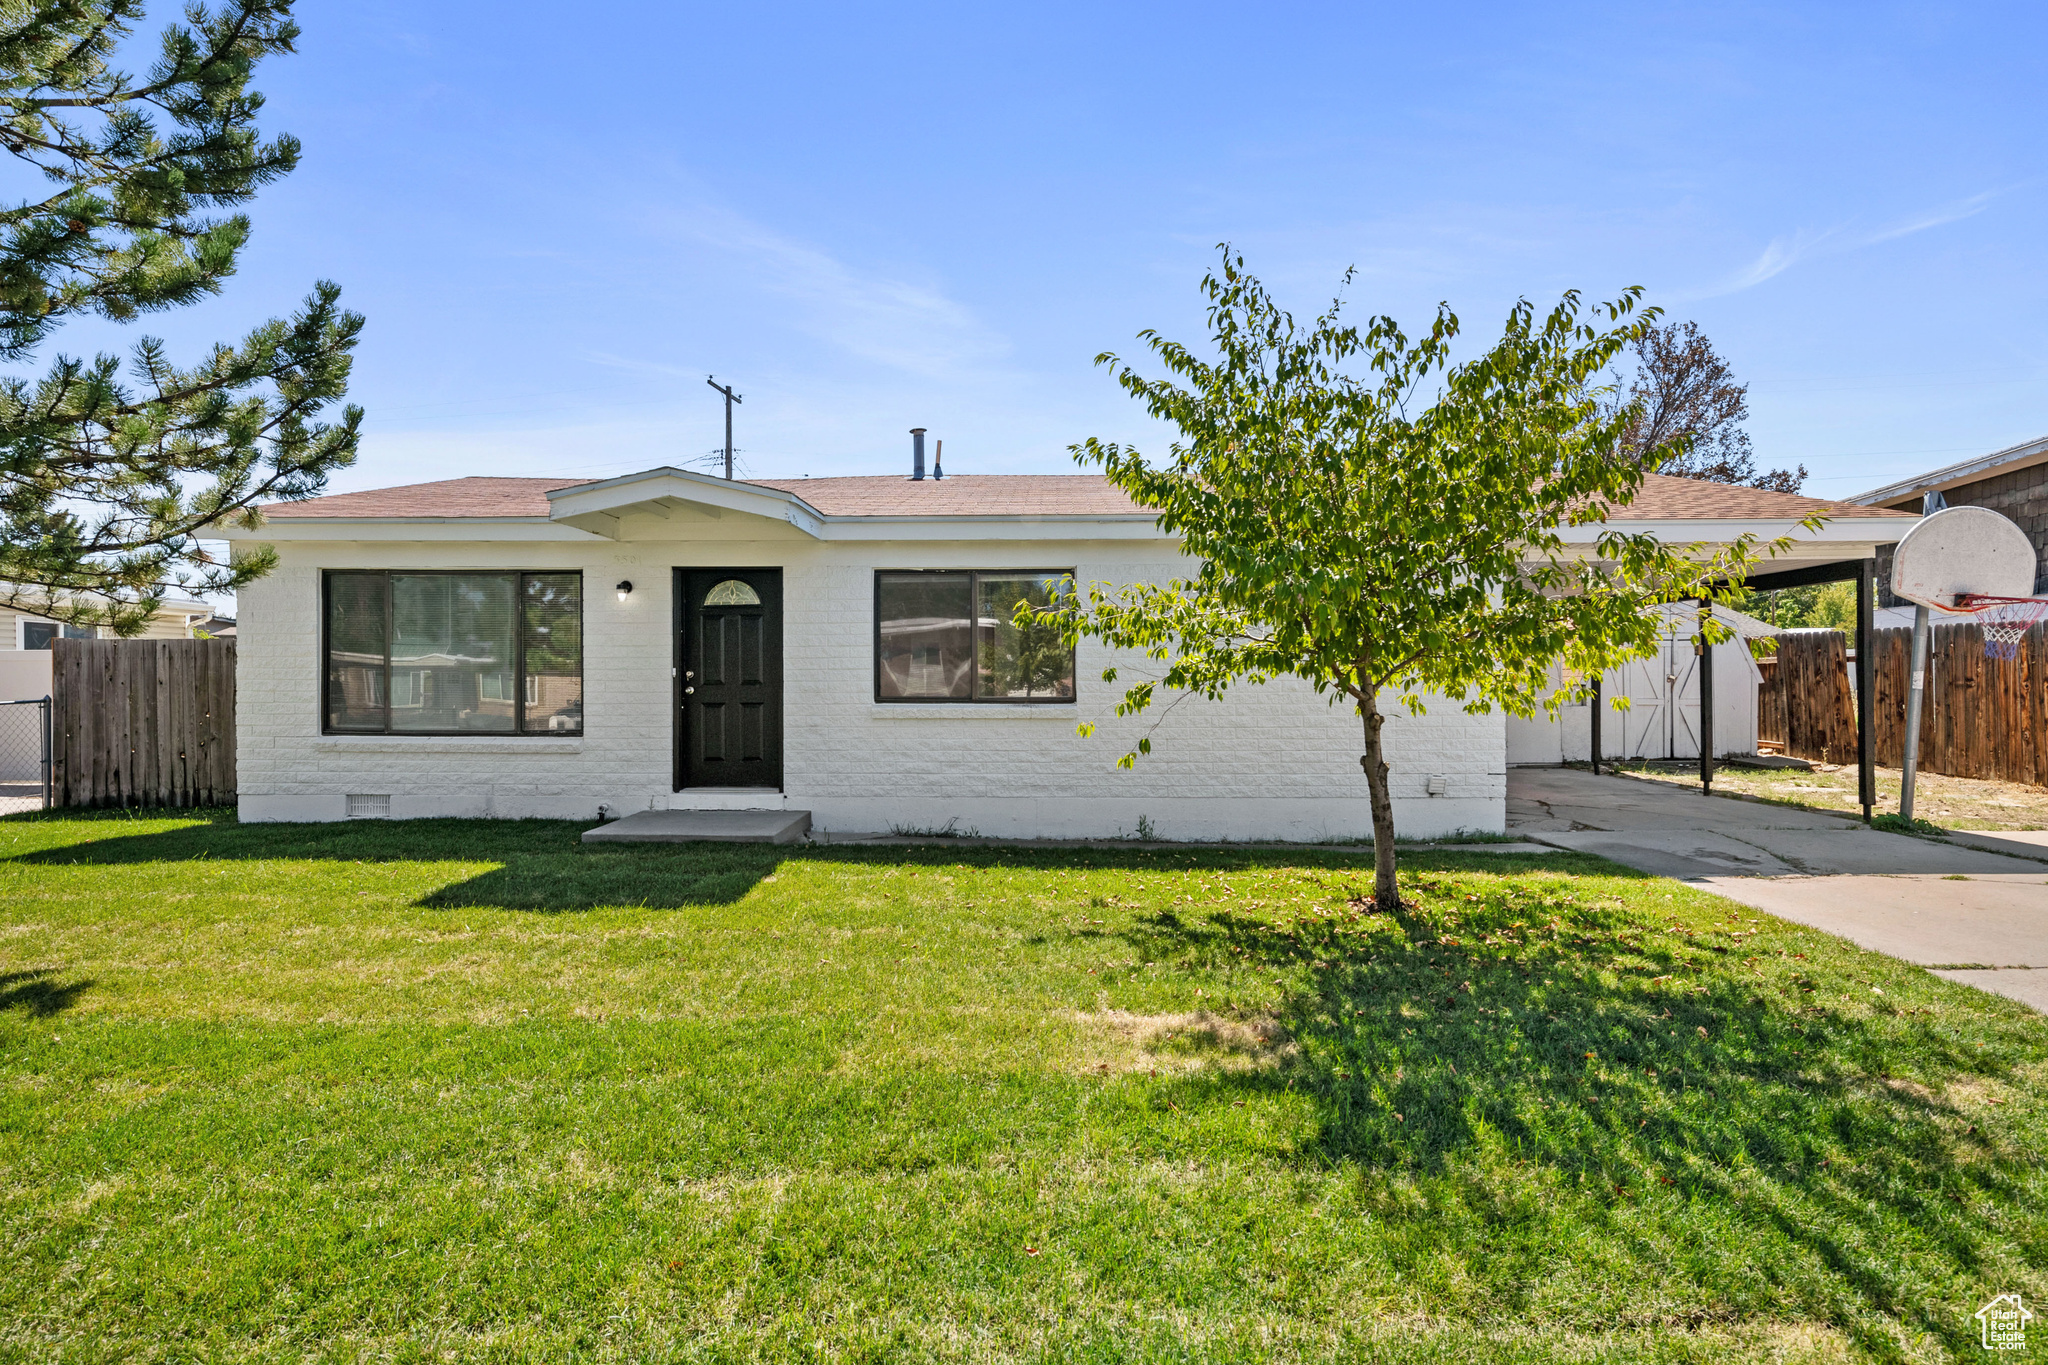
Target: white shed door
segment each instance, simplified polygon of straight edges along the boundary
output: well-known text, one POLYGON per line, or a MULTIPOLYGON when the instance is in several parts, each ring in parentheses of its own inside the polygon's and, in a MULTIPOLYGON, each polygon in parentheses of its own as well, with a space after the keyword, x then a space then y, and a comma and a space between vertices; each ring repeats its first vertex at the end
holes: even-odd
POLYGON ((1624 758, 1663 757, 1667 735, 1665 660, 1662 651, 1648 658, 1629 660, 1619 672, 1622 688, 1629 701, 1629 708, 1620 716, 1623 742, 1620 756, 1624 758))
POLYGON ((1671 758, 1697 758, 1700 751, 1699 726, 1700 711, 1699 660, 1689 639, 1680 638, 1669 641, 1665 651, 1669 692, 1670 733, 1665 756, 1671 758))

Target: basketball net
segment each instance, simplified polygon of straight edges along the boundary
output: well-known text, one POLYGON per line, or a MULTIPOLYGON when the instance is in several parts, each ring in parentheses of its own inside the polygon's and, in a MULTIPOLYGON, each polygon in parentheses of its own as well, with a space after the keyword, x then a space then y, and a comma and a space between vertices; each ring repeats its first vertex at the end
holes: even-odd
POLYGON ((2048 598, 2032 597, 2011 597, 1965 594, 1958 596, 1954 610, 1977 615, 1984 638, 1984 653, 1987 658, 2008 661, 2016 658, 2027 631, 2048 613, 2048 598))

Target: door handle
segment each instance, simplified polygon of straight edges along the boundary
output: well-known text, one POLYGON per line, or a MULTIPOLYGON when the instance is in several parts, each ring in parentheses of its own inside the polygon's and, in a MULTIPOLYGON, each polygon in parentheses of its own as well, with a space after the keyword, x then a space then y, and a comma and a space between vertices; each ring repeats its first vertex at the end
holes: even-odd
POLYGON ((684 691, 686 695, 694 694, 694 687, 686 687, 684 691))

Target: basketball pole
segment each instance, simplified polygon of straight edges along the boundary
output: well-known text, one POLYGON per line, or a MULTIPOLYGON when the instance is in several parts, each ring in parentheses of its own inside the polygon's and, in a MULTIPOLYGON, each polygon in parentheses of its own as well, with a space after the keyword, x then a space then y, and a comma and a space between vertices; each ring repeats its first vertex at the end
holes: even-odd
POLYGON ((1858 565, 1856 630, 1857 652, 1856 666, 1859 779, 1859 795, 1865 824, 1871 822, 1876 801, 1875 748, 1875 664, 1872 647, 1876 565, 1875 557, 1861 560, 1858 565))
MULTIPOLYGON (((1902 759, 1902 783, 1900 816, 1910 824, 1914 816, 1915 787, 1926 674, 1931 638, 1931 613, 1928 605, 1916 603, 1909 664, 1909 689, 1902 759)), ((1942 493, 1930 491, 1923 495, 1923 517, 1943 509, 1946 504, 1942 493)))
POLYGON ((1910 661, 1910 681, 1903 746, 1903 765, 1900 816, 1910 824, 1914 817, 1915 786, 1926 671, 1931 637, 1931 612, 1926 605, 1916 605, 1912 635, 1910 661))

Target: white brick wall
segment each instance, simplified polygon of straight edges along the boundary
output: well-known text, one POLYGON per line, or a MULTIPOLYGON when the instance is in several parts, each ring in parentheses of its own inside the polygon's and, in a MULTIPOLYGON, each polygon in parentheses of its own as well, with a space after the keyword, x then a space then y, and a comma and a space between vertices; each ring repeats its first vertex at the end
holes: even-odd
MULTIPOLYGON (((1177 571, 1171 547, 1080 542, 836 543, 722 540, 663 542, 280 542, 278 570, 239 594, 239 787, 245 820, 342 819, 347 793, 390 795, 393 816, 468 815, 594 819, 600 802, 618 809, 766 803, 758 798, 672 792, 670 692, 672 566, 780 566, 785 578, 785 794, 771 803, 809 811, 820 830, 872 831, 948 824, 994 836, 1110 836, 1135 830, 1141 817, 1168 839, 1320 839, 1362 836, 1370 828, 1356 714, 1293 682, 1239 690, 1219 704, 1190 699, 1130 721, 1112 715, 1123 686, 1099 680, 1110 654, 1084 644, 1078 662, 1076 707, 883 707, 872 702, 872 572, 877 568, 1074 568, 1081 580, 1158 581, 1177 571), (585 734, 581 739, 321 736, 317 650, 321 569, 366 568, 578 568, 585 574, 585 734), (1153 751, 1129 771, 1114 767, 1136 736, 1155 725, 1153 751), (636 583, 629 602, 619 604, 611 588, 622 577, 636 583), (1090 739, 1074 734, 1084 718, 1101 727, 1090 739)), ((1397 827, 1408 837, 1504 828, 1505 744, 1502 721, 1441 704, 1424 717, 1389 722, 1397 827), (1429 775, 1447 779, 1443 797, 1425 794, 1429 775)), ((1126 681, 1156 666, 1140 658, 1120 658, 1126 681)))

